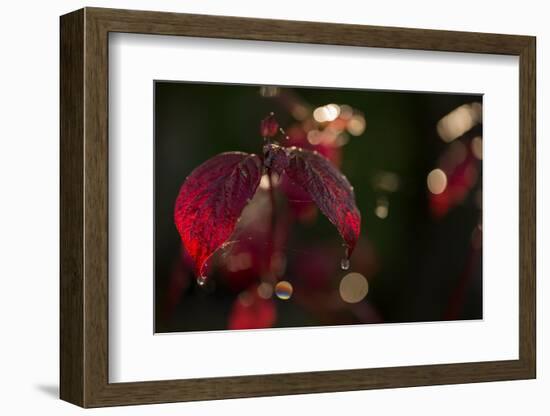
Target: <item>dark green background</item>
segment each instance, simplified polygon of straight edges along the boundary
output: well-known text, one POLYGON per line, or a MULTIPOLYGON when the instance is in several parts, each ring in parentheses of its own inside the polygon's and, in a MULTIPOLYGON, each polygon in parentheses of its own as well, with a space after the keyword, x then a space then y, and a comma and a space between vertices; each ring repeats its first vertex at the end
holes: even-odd
MULTIPOLYGON (((367 128, 362 136, 352 138, 344 148, 342 169, 355 189, 357 204, 362 214, 362 235, 367 237, 376 252, 379 268, 374 279, 370 280, 370 289, 366 301, 376 309, 384 322, 442 321, 452 293, 457 286, 469 252, 472 230, 479 221, 479 211, 473 202, 473 193, 441 219, 434 219, 429 210, 426 176, 435 167, 438 158, 448 145, 438 138, 435 128, 437 121, 459 105, 481 100, 481 96, 454 94, 303 88, 292 88, 312 108, 329 103, 347 104, 362 111, 367 119, 367 128), (382 221, 373 214, 380 193, 372 185, 372 178, 378 171, 390 171, 399 175, 401 185, 398 192, 387 194, 390 204, 388 217, 382 221)), ((191 83, 156 81, 155 86, 155 317, 156 332, 224 329, 235 295, 222 289, 210 294, 191 283, 178 297, 174 313, 167 317, 162 311, 168 295, 170 274, 179 258, 180 240, 173 222, 173 206, 181 184, 193 169, 217 153, 234 150, 261 154, 262 139, 259 134, 259 121, 271 111, 275 112, 281 125, 288 126, 294 119, 276 99, 263 97, 259 94, 260 86, 191 83)), ((482 294, 481 261, 477 261, 460 307, 459 319, 478 319, 482 317, 482 294)), ((276 326, 324 325, 325 321, 302 311, 298 305, 276 299, 278 320, 276 326)), ((300 241, 340 245, 337 232, 321 215, 314 227, 296 229, 300 241)), ((352 320, 341 323, 362 323, 352 320)))

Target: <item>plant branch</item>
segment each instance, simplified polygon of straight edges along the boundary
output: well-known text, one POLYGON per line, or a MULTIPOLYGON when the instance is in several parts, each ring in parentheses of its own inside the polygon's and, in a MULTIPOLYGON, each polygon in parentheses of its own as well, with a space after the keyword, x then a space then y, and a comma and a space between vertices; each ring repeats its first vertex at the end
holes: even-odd
POLYGON ((267 265, 268 275, 271 280, 275 281, 276 277, 272 270, 272 263, 273 253, 275 245, 275 237, 274 233, 275 229, 275 214, 276 208, 274 190, 272 176, 272 172, 270 168, 267 168, 268 181, 269 187, 269 195, 271 210, 271 216, 269 224, 268 239, 268 263, 267 265))

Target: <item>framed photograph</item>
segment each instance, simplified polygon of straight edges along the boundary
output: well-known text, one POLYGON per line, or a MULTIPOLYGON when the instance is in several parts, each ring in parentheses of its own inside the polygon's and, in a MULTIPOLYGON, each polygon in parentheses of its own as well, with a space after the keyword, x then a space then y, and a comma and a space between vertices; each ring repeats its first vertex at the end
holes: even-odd
POLYGON ((92 407, 523 379, 536 377, 535 290, 535 37, 91 8, 84 8, 61 17, 61 381, 60 398, 83 407, 92 407))

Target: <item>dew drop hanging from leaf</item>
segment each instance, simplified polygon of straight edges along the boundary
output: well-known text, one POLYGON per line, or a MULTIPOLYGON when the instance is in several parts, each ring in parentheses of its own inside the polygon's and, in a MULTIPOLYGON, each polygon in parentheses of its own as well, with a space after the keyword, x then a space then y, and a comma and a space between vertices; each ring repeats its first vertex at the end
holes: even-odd
POLYGON ((348 247, 349 246, 344 245, 345 249, 344 252, 344 256, 341 261, 340 266, 342 270, 349 270, 350 266, 350 258, 349 260, 350 255, 350 251, 348 247))
POLYGON ((350 260, 347 258, 343 258, 340 265, 342 270, 347 271, 345 270, 349 270, 350 266, 350 260))

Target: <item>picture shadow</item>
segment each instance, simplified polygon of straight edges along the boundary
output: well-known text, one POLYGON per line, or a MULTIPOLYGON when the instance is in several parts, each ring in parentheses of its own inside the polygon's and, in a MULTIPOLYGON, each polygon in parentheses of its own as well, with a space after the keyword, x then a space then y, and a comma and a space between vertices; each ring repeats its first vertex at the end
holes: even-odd
POLYGON ((52 398, 58 399, 59 397, 59 387, 58 385, 48 384, 40 384, 35 386, 36 390, 37 390, 48 396, 52 398))

